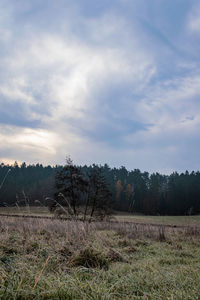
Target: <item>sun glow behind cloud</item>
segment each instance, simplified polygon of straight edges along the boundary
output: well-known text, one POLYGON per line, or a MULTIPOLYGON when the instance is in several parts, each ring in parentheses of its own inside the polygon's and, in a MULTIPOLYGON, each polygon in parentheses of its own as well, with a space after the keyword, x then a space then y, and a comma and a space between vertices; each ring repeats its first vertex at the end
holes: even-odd
MULTIPOLYGON (((0 20, 1 27, 0 78, 0 110, 1 138, 0 158, 9 161, 17 160, 34 163, 38 162, 55 164, 64 162, 65 154, 71 154, 76 163, 108 163, 116 166, 125 165, 129 168, 137 168, 167 172, 174 170, 194 169, 198 168, 199 159, 197 154, 200 105, 198 100, 200 81, 199 61, 195 53, 198 48, 185 47, 185 39, 193 39, 194 26, 192 22, 198 19, 194 12, 197 1, 193 1, 194 6, 185 5, 181 16, 177 13, 172 20, 167 7, 159 5, 157 0, 153 2, 150 10, 148 1, 120 1, 110 2, 109 7, 103 0, 97 12, 93 2, 87 0, 88 10, 84 9, 82 2, 62 1, 55 8, 54 1, 49 0, 48 7, 41 1, 34 2, 23 0, 19 3, 2 1, 0 20), (176 17, 180 28, 176 35, 170 30, 169 22, 175 22, 176 17), (186 160, 188 151, 192 154, 192 158, 186 160)), ((178 1, 170 1, 169 6, 178 11, 178 1)))

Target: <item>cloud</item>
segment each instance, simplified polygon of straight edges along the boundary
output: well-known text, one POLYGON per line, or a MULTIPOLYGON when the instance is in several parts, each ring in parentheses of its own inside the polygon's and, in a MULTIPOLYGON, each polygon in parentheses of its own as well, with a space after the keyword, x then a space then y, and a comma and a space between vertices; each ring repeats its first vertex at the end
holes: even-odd
POLYGON ((200 31, 200 6, 198 2, 196 3, 195 3, 189 15, 188 22, 188 27, 192 32, 197 33, 200 31))
POLYGON ((53 154, 54 156, 56 152, 55 145, 55 140, 58 145, 58 138, 55 134, 50 132, 46 130, 25 128, 20 128, 15 126, 5 125, 0 125, 1 132, 0 137, 1 141, 1 145, 0 154, 3 159, 13 160, 11 159, 14 158, 13 153, 15 153, 15 157, 20 161, 24 161, 24 157, 25 155, 29 161, 36 162, 42 159, 46 164, 53 154))
POLYGON ((199 162, 196 152, 198 134, 200 106, 198 100, 200 81, 199 60, 194 54, 198 46, 191 50, 190 46, 185 47, 185 39, 189 43, 193 39, 185 31, 185 25, 194 13, 185 1, 180 13, 171 15, 171 8, 177 9, 179 3, 170 1, 169 7, 160 5, 158 1, 150 5, 145 1, 102 1, 99 5, 87 0, 83 6, 83 1, 60 1, 59 5, 50 0, 47 5, 41 1, 1 1, 0 28, 0 106, 1 144, 0 155, 2 159, 56 164, 63 163, 67 153, 78 163, 108 163, 118 166, 124 164, 129 168, 138 168, 150 170, 159 170, 168 172, 177 167, 179 170, 189 165, 194 168, 199 162), (193 157, 186 164, 187 151, 193 152, 193 157), (174 24, 179 24, 179 29, 173 30, 174 24))
MULTIPOLYGON (((107 123, 108 116, 99 115, 99 110, 103 106, 107 106, 108 114, 112 115, 112 111, 117 111, 112 105, 112 92, 109 100, 107 96, 111 85, 115 90, 118 85, 122 87, 127 81, 141 89, 144 83, 143 81, 148 81, 154 69, 153 65, 148 56, 135 47, 135 55, 132 57, 131 49, 111 44, 109 39, 119 31, 119 24, 113 16, 104 16, 98 20, 89 20, 89 26, 87 20, 81 21, 85 26, 88 34, 93 42, 87 44, 80 38, 75 37, 71 40, 67 31, 65 36, 45 33, 45 31, 37 34, 33 34, 27 39, 26 35, 21 38, 13 52, 7 54, 3 57, 4 71, 6 75, 1 77, 1 84, 0 91, 2 102, 5 101, 14 107, 16 102, 19 106, 22 102, 21 113, 22 120, 17 120, 16 110, 12 120, 10 114, 5 123, 19 125, 23 124, 30 127, 41 127, 56 133, 60 136, 74 134, 80 134, 88 132, 88 138, 95 134, 89 134, 89 128, 94 127, 96 131, 101 124, 107 123), (101 41, 107 37, 108 39, 108 45, 105 44, 96 46, 97 42, 101 41), (78 127, 81 122, 81 129, 78 127), (104 29, 108 26, 108 31, 104 29), (101 94, 105 94, 101 99, 101 94), (25 120, 29 119, 29 124, 25 120)), ((116 97, 115 102, 116 107, 120 106, 119 101, 122 100, 116 97)), ((120 29, 121 33, 126 28, 121 27, 120 29)), ((6 108, 2 112, 6 116, 6 108)), ((113 127, 108 124, 109 131, 113 127)), ((121 26, 125 23, 121 22, 121 26)), ((4 117, 1 122, 6 118, 4 117)))

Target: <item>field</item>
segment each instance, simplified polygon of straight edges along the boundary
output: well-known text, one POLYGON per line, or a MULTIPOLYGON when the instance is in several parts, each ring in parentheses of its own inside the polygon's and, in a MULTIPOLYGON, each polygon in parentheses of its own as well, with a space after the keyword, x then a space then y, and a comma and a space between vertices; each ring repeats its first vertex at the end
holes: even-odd
MULTIPOLYGON (((147 216, 136 214, 132 214, 124 212, 116 212, 114 215, 114 219, 121 222, 131 222, 140 223, 155 224, 176 225, 180 226, 195 225, 200 225, 200 215, 188 216, 147 216)), ((44 216, 51 217, 52 215, 49 211, 47 207, 38 206, 30 207, 31 206, 23 207, 19 207, 15 206, 13 207, 0 207, 0 214, 10 214, 37 216, 44 216)))
POLYGON ((7 217, 0 216, 0 299, 111 299, 189 299, 193 300, 200 299, 200 227, 196 223, 200 217, 192 217, 188 220, 180 217, 165 217, 165 224, 179 223, 178 227, 166 227, 151 224, 161 223, 162 220, 156 217, 132 216, 133 220, 140 220, 141 224, 124 221, 131 216, 116 216, 116 221, 87 223, 57 220, 7 217))
POLYGON ((145 223, 171 225, 183 226, 192 225, 200 225, 200 215, 188 216, 149 216, 139 215, 121 214, 116 216, 119 221, 135 222, 140 223, 145 223))

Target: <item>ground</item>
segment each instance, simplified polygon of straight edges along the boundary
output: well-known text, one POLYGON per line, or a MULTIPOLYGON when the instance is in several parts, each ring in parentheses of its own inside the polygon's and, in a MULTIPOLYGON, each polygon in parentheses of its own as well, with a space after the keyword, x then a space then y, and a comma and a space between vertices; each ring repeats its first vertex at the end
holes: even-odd
MULTIPOLYGON (((192 225, 199 224, 200 226, 200 215, 188 216, 147 216, 140 214, 121 212, 115 212, 114 214, 114 218, 119 221, 133 222, 142 223, 165 224, 176 225, 192 225)), ((36 207, 38 206, 30 207, 31 206, 23 207, 19 207, 15 206, 13 207, 0 207, 0 214, 12 214, 38 216, 48 216, 48 217, 52 216, 47 207, 36 207)))
MULTIPOLYGON (((117 221, 85 224, 80 222, 40 219, 5 217, 1 216, 0 221, 0 299, 105 299, 189 299, 193 300, 200 299, 199 293, 200 289, 200 230, 199 225, 189 225, 182 227, 167 227, 139 224, 132 222, 117 221)), ((151 216, 146 222, 152 223, 151 216)))

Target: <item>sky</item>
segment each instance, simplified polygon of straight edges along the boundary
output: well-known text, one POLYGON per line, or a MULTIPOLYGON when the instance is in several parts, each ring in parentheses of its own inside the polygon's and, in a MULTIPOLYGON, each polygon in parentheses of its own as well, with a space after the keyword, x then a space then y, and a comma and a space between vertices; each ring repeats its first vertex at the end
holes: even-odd
POLYGON ((53 165, 65 163, 65 157, 69 154, 76 164, 108 163, 112 167, 125 166, 129 169, 139 168, 144 171, 167 173, 200 170, 200 0, 194 0, 61 0, 0 0, 0 161, 6 163, 20 162, 49 164, 53 165))

